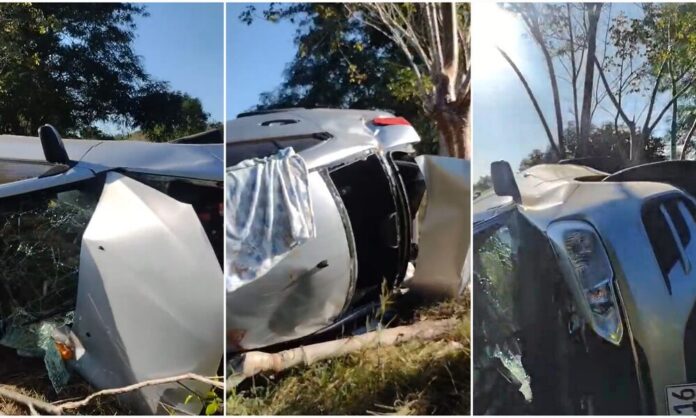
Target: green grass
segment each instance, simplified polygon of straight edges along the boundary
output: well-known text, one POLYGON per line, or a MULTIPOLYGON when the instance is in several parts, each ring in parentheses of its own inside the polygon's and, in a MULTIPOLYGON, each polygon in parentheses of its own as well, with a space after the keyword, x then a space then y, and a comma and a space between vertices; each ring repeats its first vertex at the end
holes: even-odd
POLYGON ((418 310, 415 320, 454 318, 460 319, 459 324, 450 334, 436 341, 411 341, 395 346, 368 349, 350 355, 321 362, 308 367, 292 369, 281 374, 266 374, 258 376, 243 389, 233 390, 227 401, 228 414, 232 415, 359 414, 386 414, 409 415, 447 414, 468 415, 470 410, 470 324, 469 320, 470 304, 468 299, 461 301, 451 301, 418 310))

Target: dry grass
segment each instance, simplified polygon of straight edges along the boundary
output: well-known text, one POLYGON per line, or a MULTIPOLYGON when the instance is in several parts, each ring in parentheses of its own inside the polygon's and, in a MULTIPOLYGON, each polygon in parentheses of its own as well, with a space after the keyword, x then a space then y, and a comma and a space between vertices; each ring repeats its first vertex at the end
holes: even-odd
MULTIPOLYGON (((45 370, 41 359, 19 357, 14 350, 0 348, 0 385, 5 386, 26 395, 49 402, 68 399, 85 397, 95 391, 78 376, 74 374, 69 385, 59 395, 54 392, 45 370)), ((121 407, 115 399, 106 397, 97 399, 87 407, 77 411, 69 411, 69 413, 95 415, 127 414, 129 412, 121 407)), ((0 415, 27 415, 29 411, 24 406, 0 397, 0 415)))
POLYGON ((415 320, 428 319, 459 318, 461 325, 443 339, 432 341, 410 341, 400 345, 366 350, 341 358, 332 359, 304 368, 297 368, 282 374, 269 374, 258 376, 250 384, 233 392, 227 402, 229 415, 262 415, 377 414, 412 415, 447 414, 468 415, 470 410, 470 343, 470 303, 468 299, 461 301, 450 301, 420 310, 416 313, 415 320))

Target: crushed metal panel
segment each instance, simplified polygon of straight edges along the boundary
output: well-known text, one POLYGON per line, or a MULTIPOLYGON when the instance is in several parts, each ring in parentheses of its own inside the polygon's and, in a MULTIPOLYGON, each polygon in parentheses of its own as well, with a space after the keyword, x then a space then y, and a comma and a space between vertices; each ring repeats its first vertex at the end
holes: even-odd
MULTIPOLYGON (((117 173, 110 172, 94 214, 83 236, 81 253, 77 303, 73 333, 84 348, 84 353, 73 363, 78 372, 97 388, 112 388, 152 379, 192 372, 207 376, 216 375, 223 353, 223 277, 220 265, 193 208, 141 183, 117 173)), ((172 405, 180 411, 199 413, 201 404, 196 400, 184 406, 184 401, 189 392, 180 385, 170 384, 146 388, 123 396, 122 400, 139 413, 165 413, 162 404, 172 405)), ((187 386, 204 394, 210 388, 197 382, 186 382, 187 386)))
POLYGON ((309 176, 309 188, 315 217, 316 235, 294 249, 270 271, 263 276, 227 294, 227 315, 228 351, 238 351, 242 349, 253 349, 304 337, 320 330, 333 323, 334 319, 342 312, 351 297, 357 269, 353 255, 353 239, 346 213, 330 178, 314 170, 309 176))
POLYGON ((470 192, 470 161, 455 158, 426 155, 417 157, 416 159, 426 179, 427 188, 425 212, 423 221, 419 226, 419 253, 414 276, 408 281, 408 287, 417 292, 434 297, 453 297, 459 295, 467 284, 468 276, 465 266, 470 249, 471 215, 470 192))

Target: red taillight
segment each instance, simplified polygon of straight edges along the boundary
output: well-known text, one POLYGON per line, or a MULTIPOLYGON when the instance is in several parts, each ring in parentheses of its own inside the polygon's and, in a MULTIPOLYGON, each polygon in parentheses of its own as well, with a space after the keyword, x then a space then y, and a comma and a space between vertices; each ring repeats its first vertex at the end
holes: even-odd
POLYGON ((384 126, 403 125, 410 126, 411 124, 405 118, 401 117, 379 117, 372 120, 373 124, 379 126, 384 126))

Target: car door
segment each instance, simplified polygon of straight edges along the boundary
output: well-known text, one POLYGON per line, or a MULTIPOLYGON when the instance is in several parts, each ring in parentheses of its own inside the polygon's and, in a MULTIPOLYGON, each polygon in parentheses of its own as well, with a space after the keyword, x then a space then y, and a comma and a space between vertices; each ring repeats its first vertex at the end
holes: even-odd
MULTIPOLYGON (((42 299, 40 307, 30 312, 33 319, 49 320, 74 311, 74 316, 64 322, 69 324, 69 345, 73 353, 70 363, 89 383, 100 389, 124 386, 146 380, 192 372, 207 376, 216 375, 223 353, 223 280, 221 267, 201 223, 191 205, 182 203, 153 188, 113 170, 98 174, 78 164, 59 174, 21 179, 0 185, 0 260, 6 273, 16 272, 16 287, 0 289, 0 295, 9 300, 18 296, 31 300, 30 289, 36 289, 51 297, 42 299)), ((198 413, 201 407, 200 401, 184 402, 190 392, 176 383, 143 389, 124 396, 128 407, 141 413, 164 413, 176 410, 198 413)), ((192 381, 188 386, 204 395, 210 388, 192 381)), ((24 350, 11 340, 1 341, 19 350, 24 350)), ((8 320, 8 313, 0 310, 0 319, 8 320)), ((14 320, 18 330, 23 323, 14 320)))

